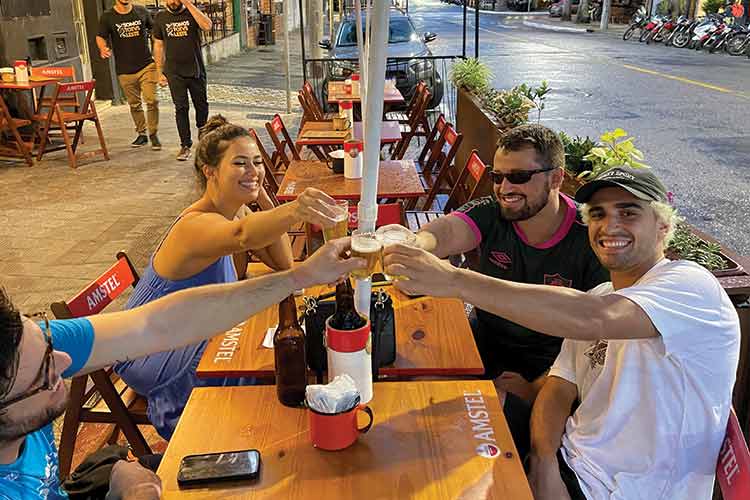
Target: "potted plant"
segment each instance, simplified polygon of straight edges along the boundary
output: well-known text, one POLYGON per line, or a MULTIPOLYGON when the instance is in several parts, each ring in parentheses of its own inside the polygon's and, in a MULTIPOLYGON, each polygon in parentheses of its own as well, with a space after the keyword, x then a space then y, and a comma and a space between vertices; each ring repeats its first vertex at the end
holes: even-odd
POLYGON ((572 197, 583 182, 577 178, 581 173, 593 170, 593 162, 585 158, 595 146, 597 148, 597 143, 588 136, 582 138, 578 136, 572 138, 563 132, 560 132, 559 135, 564 147, 565 153, 565 174, 561 191, 567 195, 572 197))

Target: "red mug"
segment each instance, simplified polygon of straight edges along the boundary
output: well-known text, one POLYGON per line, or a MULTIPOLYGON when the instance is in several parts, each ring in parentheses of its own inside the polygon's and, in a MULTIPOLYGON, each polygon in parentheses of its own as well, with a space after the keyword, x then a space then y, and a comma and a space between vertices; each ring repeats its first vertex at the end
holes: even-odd
POLYGON ((347 410, 332 414, 321 413, 308 407, 311 440, 314 447, 325 450, 334 451, 344 449, 354 444, 359 434, 368 432, 373 424, 373 412, 368 406, 360 404, 358 398, 353 407, 347 410), (369 417, 369 422, 365 427, 359 428, 357 424, 357 414, 363 410, 369 417))

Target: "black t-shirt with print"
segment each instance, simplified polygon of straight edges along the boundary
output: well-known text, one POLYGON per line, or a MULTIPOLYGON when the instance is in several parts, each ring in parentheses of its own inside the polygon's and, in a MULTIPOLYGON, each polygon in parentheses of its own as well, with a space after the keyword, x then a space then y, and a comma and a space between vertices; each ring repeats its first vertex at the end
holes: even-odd
POLYGON ((154 38, 164 41, 165 61, 164 73, 168 75, 177 75, 185 77, 198 78, 206 74, 202 57, 201 48, 200 28, 191 13, 185 8, 178 13, 173 13, 168 10, 160 11, 156 16, 154 22, 154 38))
MULTIPOLYGON (((462 218, 474 230, 480 250, 480 267, 478 271, 486 275, 520 283, 564 286, 586 291, 603 282, 609 281, 609 273, 602 266, 589 244, 587 228, 581 221, 574 201, 561 194, 561 203, 568 208, 562 225, 548 242, 534 246, 528 243, 520 227, 502 218, 498 201, 492 197, 480 198, 469 202, 450 215, 462 218)), ((516 371, 531 381, 542 374, 551 366, 560 350, 562 339, 537 332, 485 311, 477 309, 477 340, 488 376, 495 377, 503 371, 516 371)), ((529 303, 528 308, 534 309, 534 305, 529 303)), ((546 314, 542 309, 537 314, 546 314)))
POLYGON ((100 18, 98 34, 101 38, 110 39, 115 59, 116 74, 135 74, 153 62, 152 56, 148 44, 148 33, 153 27, 152 18, 145 7, 138 5, 133 5, 131 11, 127 14, 120 14, 112 8, 105 11, 100 18))

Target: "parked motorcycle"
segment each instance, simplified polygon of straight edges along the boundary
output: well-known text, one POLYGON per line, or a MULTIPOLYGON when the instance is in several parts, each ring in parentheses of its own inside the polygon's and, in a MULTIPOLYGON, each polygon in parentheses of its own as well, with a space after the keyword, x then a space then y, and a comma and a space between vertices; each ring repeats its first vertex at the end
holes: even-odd
POLYGON ((629 26, 623 34, 623 40, 627 41, 631 38, 634 33, 636 29, 642 29, 648 21, 647 12, 645 6, 641 5, 638 9, 633 15, 629 26))

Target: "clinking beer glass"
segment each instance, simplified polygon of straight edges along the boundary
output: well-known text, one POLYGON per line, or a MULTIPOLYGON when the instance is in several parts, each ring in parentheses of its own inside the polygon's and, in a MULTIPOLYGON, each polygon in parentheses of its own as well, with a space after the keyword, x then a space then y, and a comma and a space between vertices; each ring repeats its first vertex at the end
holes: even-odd
MULTIPOLYGON (((376 238, 381 244, 383 248, 395 244, 400 244, 408 246, 416 246, 416 235, 410 229, 398 224, 391 224, 380 227, 376 231, 376 238)), ((404 276, 398 275, 389 275, 384 272, 386 279, 394 281, 409 279, 404 276)), ((382 260, 382 250, 381 253, 381 266, 385 272, 385 266, 382 260)))
POLYGON ((358 279, 368 279, 371 275, 377 271, 377 267, 382 258, 382 243, 376 237, 375 232, 367 232, 356 230, 352 233, 351 246, 351 253, 352 257, 358 257, 364 259, 367 263, 365 268, 352 271, 351 276, 358 279))
POLYGON ((348 200, 336 200, 336 208, 335 225, 329 228, 323 228, 323 232, 324 240, 326 243, 334 239, 346 237, 348 233, 349 213, 348 200))

